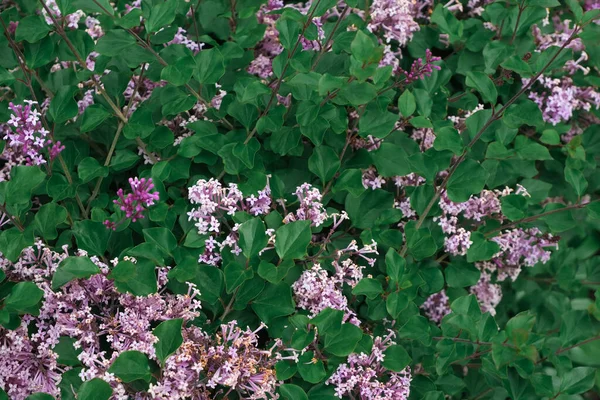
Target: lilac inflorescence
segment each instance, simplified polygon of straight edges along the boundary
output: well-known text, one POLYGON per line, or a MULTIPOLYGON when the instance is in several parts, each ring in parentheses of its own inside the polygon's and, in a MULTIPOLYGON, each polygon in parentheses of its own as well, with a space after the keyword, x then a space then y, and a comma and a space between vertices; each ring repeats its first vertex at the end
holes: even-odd
POLYGON ((340 399, 347 395, 351 398, 377 400, 393 399, 398 400, 407 400, 410 393, 410 383, 412 379, 410 366, 399 372, 390 371, 382 365, 385 358, 385 350, 396 343, 392 339, 394 335, 391 331, 386 337, 374 337, 373 346, 370 354, 362 353, 358 354, 354 353, 349 355, 347 362, 340 365, 326 383, 335 387, 335 393, 340 399))

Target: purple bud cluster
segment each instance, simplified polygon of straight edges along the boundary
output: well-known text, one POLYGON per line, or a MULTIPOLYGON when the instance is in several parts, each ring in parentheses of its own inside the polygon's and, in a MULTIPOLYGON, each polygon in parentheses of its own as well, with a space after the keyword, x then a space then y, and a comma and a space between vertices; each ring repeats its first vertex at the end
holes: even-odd
MULTIPOLYGON (((125 213, 125 218, 130 218, 133 222, 144 218, 144 213, 148 207, 152 206, 159 198, 159 193, 154 190, 154 185, 151 178, 140 178, 129 178, 129 183, 132 191, 126 195, 121 187, 117 192, 119 198, 113 201, 121 211, 125 213)), ((106 220, 104 223, 106 227, 115 230, 118 224, 110 220, 106 220)))
POLYGON ((399 72, 405 75, 405 83, 408 84, 432 75, 433 70, 441 70, 441 67, 432 63, 442 60, 441 58, 433 55, 429 49, 426 49, 426 55, 425 60, 419 58, 413 62, 410 71, 404 71, 399 66, 399 72))

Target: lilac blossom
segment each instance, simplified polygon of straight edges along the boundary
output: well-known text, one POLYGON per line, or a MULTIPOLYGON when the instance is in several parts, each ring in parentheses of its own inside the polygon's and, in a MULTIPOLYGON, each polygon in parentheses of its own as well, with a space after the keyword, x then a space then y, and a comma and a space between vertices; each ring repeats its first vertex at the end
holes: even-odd
POLYGON ((202 50, 205 44, 203 43, 199 43, 195 41, 190 39, 187 36, 187 31, 179 26, 178 29, 173 39, 169 42, 164 45, 167 46, 173 44, 181 44, 185 46, 195 54, 202 50))
POLYGON ((444 316, 450 313, 451 311, 449 303, 449 298, 444 290, 429 296, 426 300, 420 307, 428 318, 435 323, 440 324, 444 316))
POLYGON ((248 73, 255 75, 263 79, 265 79, 272 75, 273 71, 272 70, 272 60, 269 58, 261 54, 259 54, 250 64, 248 68, 248 73))
MULTIPOLYGON (((154 185, 151 178, 140 178, 142 179, 137 178, 129 178, 129 182, 132 192, 125 195, 123 189, 121 188, 116 192, 119 198, 113 201, 125 214, 125 218, 130 218, 134 222, 145 217, 143 214, 146 209, 155 204, 153 203, 159 199, 159 193, 154 190, 154 185)), ((104 224, 109 228, 116 229, 116 224, 108 219, 104 224)))
POLYGON ((411 371, 409 366, 400 372, 394 372, 386 369, 383 365, 385 357, 384 351, 395 343, 392 339, 395 333, 391 332, 385 337, 374 337, 373 346, 370 354, 362 353, 358 354, 354 353, 349 355, 346 363, 339 365, 331 377, 327 380, 325 384, 334 386, 336 395, 340 398, 347 396, 351 398, 379 400, 389 399, 406 400, 410 393, 411 371))
POLYGON ((7 141, 7 145, 2 154, 2 158, 8 161, 4 168, 6 176, 13 165, 39 165, 46 164, 48 160, 44 156, 43 152, 49 148, 49 155, 48 159, 53 160, 64 148, 59 142, 53 142, 49 137, 50 132, 43 127, 40 112, 33 105, 37 102, 26 100, 24 105, 16 105, 9 102, 9 108, 11 112, 10 118, 2 128, 4 135, 3 139, 7 141))
POLYGON ((223 187, 220 182, 212 178, 208 180, 201 179, 193 186, 188 189, 188 197, 191 203, 196 206, 187 214, 190 221, 195 221, 195 225, 200 235, 210 235, 205 242, 205 251, 200 256, 199 261, 205 263, 216 266, 221 260, 221 251, 226 247, 230 247, 235 254, 239 254, 241 250, 237 244, 238 239, 237 230, 238 225, 234 225, 222 241, 217 240, 223 234, 221 224, 226 215, 231 216, 239 211, 246 211, 256 216, 268 213, 271 205, 271 194, 269 184, 257 194, 245 198, 236 184, 230 183, 227 187, 223 187))
POLYGON ((425 60, 419 58, 413 62, 410 71, 406 71, 399 67, 399 72, 405 75, 405 83, 408 84, 432 75, 433 70, 441 70, 441 67, 432 63, 436 62, 441 60, 441 58, 433 55, 429 49, 426 49, 426 55, 425 60))
POLYGON ((300 185, 294 193, 297 197, 300 204, 296 212, 294 213, 288 213, 284 219, 284 223, 301 220, 311 220, 311 225, 317 227, 323 224, 329 217, 322 203, 322 196, 319 190, 308 183, 300 185))
MULTIPOLYGON (((561 79, 553 79, 549 77, 541 77, 537 80, 541 83, 540 89, 535 89, 530 92, 529 97, 537 104, 541 111, 544 120, 555 125, 564 121, 569 121, 577 110, 589 111, 600 108, 600 92, 598 92, 592 87, 583 87, 575 86, 569 77, 564 77, 561 79)), ((529 81, 525 79, 523 83, 528 85, 529 81)))
POLYGON ((376 168, 371 166, 365 170, 363 170, 362 175, 362 184, 365 189, 369 189, 373 190, 382 188, 386 181, 383 177, 378 174, 376 168))
POLYGON ((344 320, 357 325, 361 325, 355 314, 348 306, 348 301, 342 292, 342 281, 339 274, 345 275, 345 272, 337 272, 335 276, 331 276, 316 262, 310 270, 305 270, 300 277, 292 286, 293 292, 297 307, 310 311, 310 317, 313 317, 326 308, 336 309, 344 312, 344 320))
POLYGON ((470 288, 470 292, 476 296, 482 312, 489 312, 492 316, 496 316, 496 308, 502 298, 502 290, 500 286, 491 282, 491 275, 483 270, 479 282, 470 288))
POLYGON ((412 37, 414 33, 420 29, 419 24, 415 21, 414 2, 407 0, 375 0, 371 3, 370 10, 370 14, 371 20, 366 28, 371 32, 380 31, 387 42, 396 41, 400 46, 404 46, 412 37))

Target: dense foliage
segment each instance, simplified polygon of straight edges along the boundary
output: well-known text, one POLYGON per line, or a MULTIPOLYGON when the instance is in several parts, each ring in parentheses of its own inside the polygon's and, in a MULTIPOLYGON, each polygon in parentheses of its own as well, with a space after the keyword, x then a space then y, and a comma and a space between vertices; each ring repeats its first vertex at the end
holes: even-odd
POLYGON ((449 0, 310 0, 305 3, 253 0, 3 0, 0 9, 0 131, 0 399, 287 399, 291 400, 460 399, 595 399, 600 391, 600 222, 600 174, 600 91, 600 3, 596 0, 449 0))

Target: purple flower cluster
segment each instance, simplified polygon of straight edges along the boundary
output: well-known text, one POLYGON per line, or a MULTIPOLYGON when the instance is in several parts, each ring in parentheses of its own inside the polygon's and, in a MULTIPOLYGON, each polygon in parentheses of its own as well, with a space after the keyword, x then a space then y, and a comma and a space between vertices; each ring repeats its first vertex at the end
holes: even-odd
MULTIPOLYGON (((113 375, 107 372, 113 361, 124 351, 137 350, 156 360, 154 344, 158 341, 152 330, 159 322, 180 318, 184 320, 183 335, 184 341, 175 354, 168 358, 158 381, 150 385, 147 393, 139 393, 139 399, 161 399, 214 398, 236 390, 244 399, 263 399, 272 398, 279 383, 275 377, 274 365, 281 357, 275 350, 279 343, 267 350, 258 349, 258 332, 264 325, 253 331, 249 329, 243 330, 233 321, 221 326, 220 333, 212 336, 187 323, 200 315, 199 293, 191 283, 187 294, 170 294, 166 290, 168 268, 157 268, 159 292, 141 298, 127 293, 119 293, 107 275, 111 268, 96 257, 89 257, 102 272, 89 278, 71 281, 56 292, 51 289, 50 280, 58 265, 69 254, 52 252, 39 241, 35 246, 25 250, 17 262, 11 263, 3 259, 0 267, 10 279, 33 280, 44 292, 44 300, 38 316, 24 316, 20 327, 12 331, 0 327, 0 387, 4 388, 11 399, 22 400, 34 392, 44 392, 58 397, 60 393, 58 386, 62 373, 72 368, 58 364, 55 347, 63 337, 72 339, 82 367, 79 377, 85 381, 100 377, 113 387, 115 399, 127 399, 129 395, 125 386, 113 375)), ((75 255, 87 257, 85 252, 79 250, 75 255)), ((116 259, 111 261, 113 267, 120 261, 116 259)), ((137 263, 134 258, 125 259, 137 263)))
MULTIPOLYGON (((342 292, 343 281, 339 275, 347 275, 341 268, 340 272, 333 276, 329 276, 328 272, 321 267, 320 264, 315 263, 311 269, 304 271, 300 277, 292 286, 297 307, 310 311, 310 317, 313 317, 326 308, 336 309, 344 312, 344 320, 359 326, 360 322, 353 311, 348 308, 348 301, 342 292)), ((351 274, 363 274, 355 264, 347 267, 355 269, 351 274)))
POLYGON ((33 106, 37 102, 27 100, 25 105, 16 105, 11 102, 9 105, 11 112, 10 118, 2 128, 7 146, 2 154, 2 158, 6 159, 8 165, 4 167, 9 171, 12 166, 17 165, 39 165, 46 164, 48 161, 42 153, 52 144, 48 157, 50 161, 59 154, 64 148, 59 142, 54 143, 49 138, 49 131, 43 127, 40 114, 37 109, 33 106))
POLYGON ((199 235, 210 235, 205 242, 205 251, 200 257, 200 261, 215 266, 220 262, 221 258, 220 252, 227 246, 232 248, 232 252, 238 254, 242 251, 237 244, 238 237, 236 232, 238 225, 234 226, 222 242, 215 240, 223 233, 221 224, 226 215, 232 216, 239 211, 245 211, 255 216, 268 213, 271 205, 271 194, 268 182, 266 187, 257 194, 245 198, 236 184, 230 183, 227 187, 223 187, 219 181, 211 178, 210 180, 199 179, 194 186, 188 189, 189 202, 197 206, 187 213, 190 221, 194 219, 199 235))
MULTIPOLYGON (((583 87, 575 86, 571 78, 567 77, 560 79, 554 79, 547 77, 540 77, 538 80, 541 84, 539 89, 530 92, 529 96, 539 107, 542 112, 544 120, 555 125, 562 122, 571 120, 575 111, 581 110, 585 111, 589 111, 593 108, 597 110, 600 106, 600 92, 596 91, 593 87, 583 87)), ((524 84, 529 83, 525 79, 524 84)))
POLYGON ((326 383, 335 387, 335 393, 340 398, 347 396, 358 399, 381 400, 393 399, 398 400, 407 400, 410 393, 410 383, 412 379, 410 366, 399 372, 394 372, 387 369, 382 364, 385 358, 385 350, 396 343, 392 341, 395 333, 391 332, 385 337, 374 337, 373 346, 370 354, 362 353, 358 354, 354 353, 348 356, 347 362, 340 365, 326 383))
POLYGON ((444 316, 451 312, 449 303, 449 299, 447 295, 445 289, 429 296, 426 300, 420 307, 428 318, 435 323, 440 324, 444 316))
POLYGON ((500 285, 492 283, 491 275, 487 272, 485 266, 486 262, 482 263, 477 263, 478 268, 482 271, 479 281, 468 290, 477 297, 482 312, 489 312, 492 316, 496 316, 496 307, 500 302, 502 298, 502 290, 500 285))
MULTIPOLYGON (((125 195, 123 189, 121 188, 116 192, 119 198, 113 201, 125 214, 125 218, 130 218, 133 222, 144 218, 143 212, 149 207, 153 205, 159 198, 159 193, 154 190, 154 185, 151 178, 140 178, 129 178, 129 182, 132 192, 125 195)), ((114 230, 118 224, 117 224, 107 219, 104 224, 109 228, 114 230)))
POLYGON ((311 220, 311 225, 317 227, 323 224, 329 217, 322 203, 322 195, 318 189, 307 183, 304 183, 298 187, 294 193, 298 197, 299 206, 295 213, 288 213, 284 219, 284 223, 288 223, 293 221, 306 220, 311 220))
POLYGON ((400 46, 404 46, 420 28, 419 24, 415 20, 415 1, 405 0, 375 0, 371 3, 370 10, 370 14, 371 20, 367 27, 371 32, 380 31, 387 42, 396 41, 400 46))

